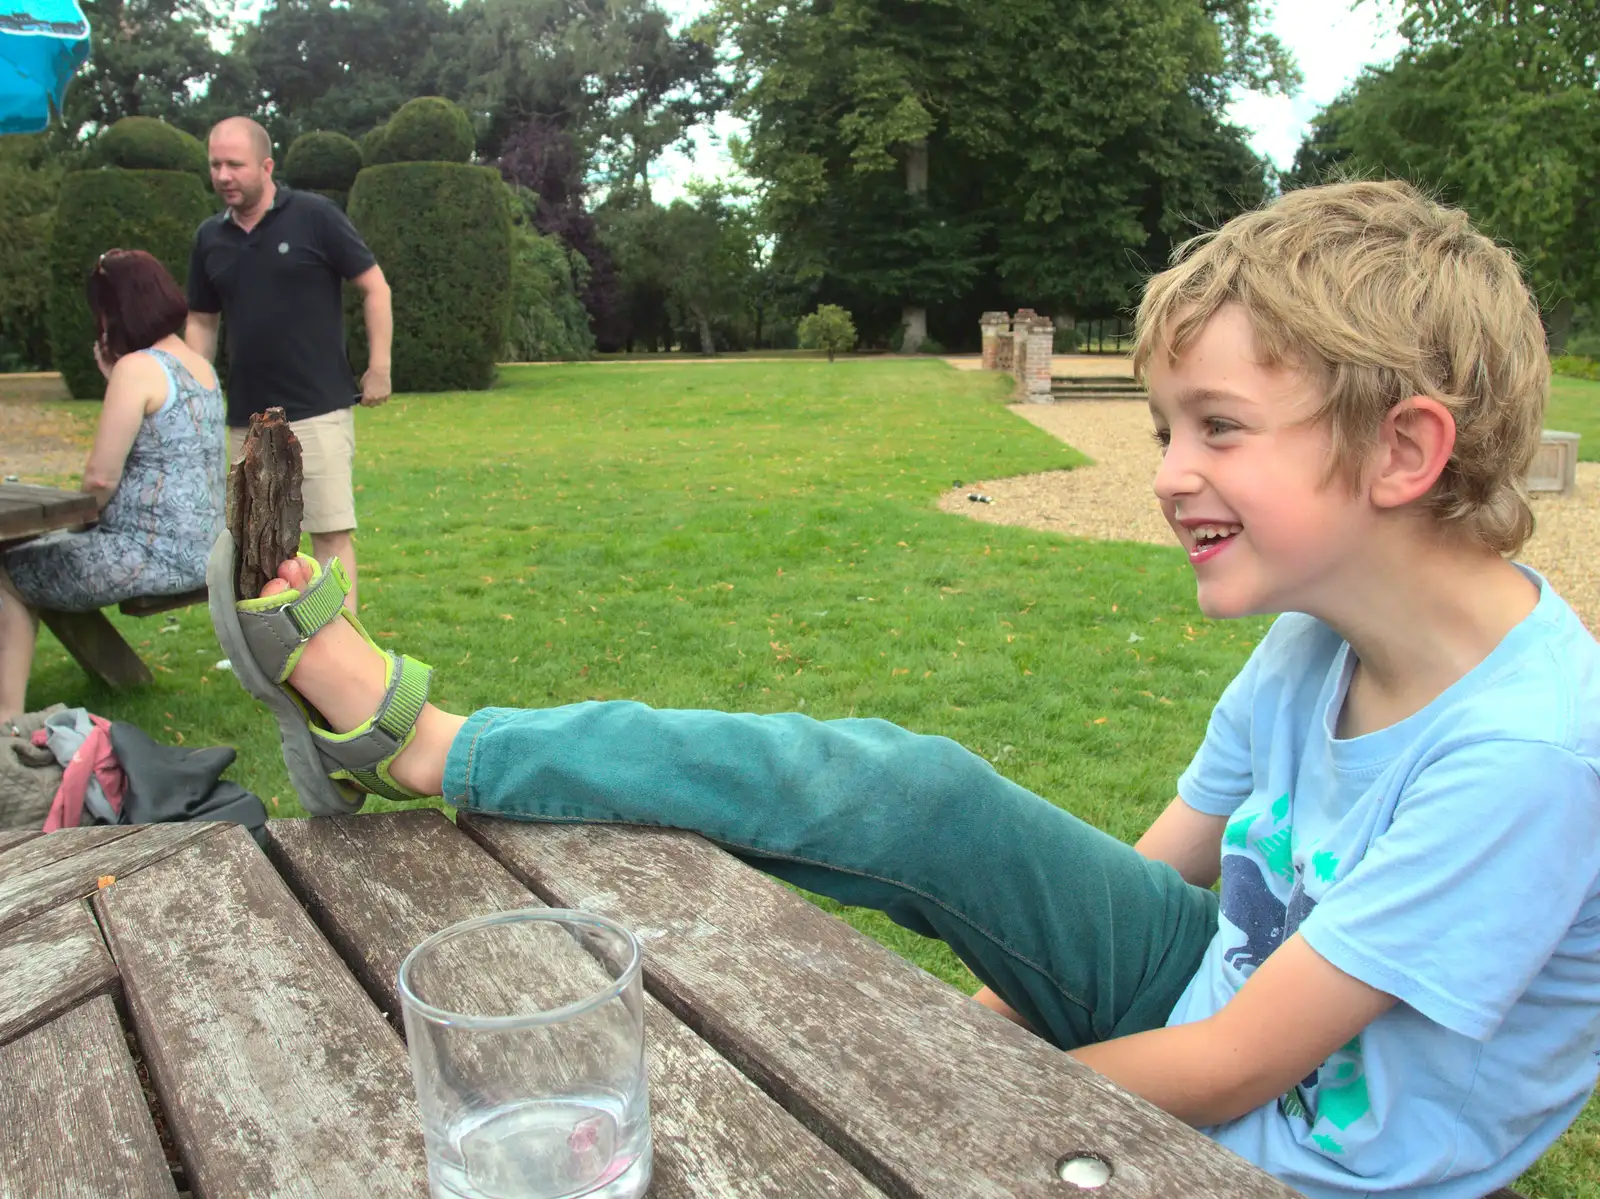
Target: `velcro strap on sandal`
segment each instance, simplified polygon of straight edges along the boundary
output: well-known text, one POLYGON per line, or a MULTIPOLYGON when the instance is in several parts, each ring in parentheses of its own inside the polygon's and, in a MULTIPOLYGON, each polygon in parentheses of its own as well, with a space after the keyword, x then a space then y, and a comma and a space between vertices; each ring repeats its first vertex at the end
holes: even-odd
POLYGON ((333 559, 294 600, 273 608, 259 609, 245 607, 238 609, 238 622, 255 662, 276 682, 282 683, 290 673, 297 650, 317 632, 338 617, 350 587, 348 576, 337 559, 333 559))
POLYGON ((409 741, 430 692, 432 667, 408 656, 391 654, 390 684, 377 711, 369 721, 349 734, 337 735, 315 730, 317 746, 330 772, 341 772, 364 789, 387 798, 399 800, 415 798, 393 786, 383 776, 385 764, 409 741))

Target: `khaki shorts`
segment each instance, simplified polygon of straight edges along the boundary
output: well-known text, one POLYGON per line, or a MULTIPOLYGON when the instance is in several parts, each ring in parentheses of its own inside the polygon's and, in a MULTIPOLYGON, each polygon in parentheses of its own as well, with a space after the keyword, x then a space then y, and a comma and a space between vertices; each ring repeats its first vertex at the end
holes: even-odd
MULTIPOLYGON (((303 531, 307 533, 337 533, 357 528, 353 490, 352 469, 355 444, 353 407, 336 412, 292 422, 291 427, 301 445, 303 465, 303 531)), ((246 429, 229 427, 229 462, 237 461, 241 455, 246 429)))

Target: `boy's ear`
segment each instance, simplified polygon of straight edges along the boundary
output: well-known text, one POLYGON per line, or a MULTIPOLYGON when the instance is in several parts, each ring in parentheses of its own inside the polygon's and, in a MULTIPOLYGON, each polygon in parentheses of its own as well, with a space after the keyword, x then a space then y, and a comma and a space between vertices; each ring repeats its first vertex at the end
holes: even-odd
POLYGON ((1453 454, 1456 432, 1453 415, 1445 405, 1428 396, 1414 395, 1393 406, 1383 420, 1368 482, 1368 493, 1374 503, 1381 508, 1398 508, 1422 498, 1431 490, 1453 454))

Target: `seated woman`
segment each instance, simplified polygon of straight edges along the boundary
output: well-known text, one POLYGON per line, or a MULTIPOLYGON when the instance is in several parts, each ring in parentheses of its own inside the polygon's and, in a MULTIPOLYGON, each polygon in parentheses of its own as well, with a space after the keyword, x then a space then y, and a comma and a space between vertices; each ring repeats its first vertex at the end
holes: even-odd
POLYGON ((180 594, 204 586, 207 554, 223 523, 226 473, 225 407, 213 367, 184 344, 183 335, 188 312, 184 296, 162 263, 143 251, 111 250, 102 256, 88 281, 88 302, 97 324, 96 359, 108 382, 97 432, 80 486, 95 496, 101 510, 95 528, 46 536, 0 553, 0 722, 22 714, 38 625, 37 610, 88 612, 132 597, 180 594))

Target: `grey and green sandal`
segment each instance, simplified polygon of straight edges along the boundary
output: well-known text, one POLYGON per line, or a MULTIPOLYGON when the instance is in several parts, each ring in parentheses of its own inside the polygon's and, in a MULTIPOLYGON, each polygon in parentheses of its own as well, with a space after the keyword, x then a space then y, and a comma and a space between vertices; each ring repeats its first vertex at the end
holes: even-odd
POLYGON ((388 767, 415 735, 415 724, 427 700, 433 669, 420 661, 382 650, 342 603, 351 585, 337 558, 324 570, 309 556, 299 555, 313 576, 304 591, 289 589, 269 597, 234 601, 236 554, 232 535, 224 530, 212 548, 207 571, 210 615, 220 644, 243 688, 272 711, 279 726, 284 762, 303 806, 312 816, 359 812, 367 792, 398 801, 421 797, 394 781, 388 767), (341 735, 328 729, 320 715, 286 683, 309 638, 330 623, 343 617, 386 659, 386 691, 377 712, 357 728, 341 735))

